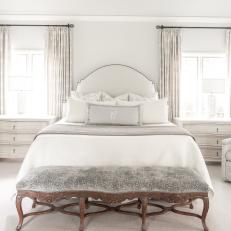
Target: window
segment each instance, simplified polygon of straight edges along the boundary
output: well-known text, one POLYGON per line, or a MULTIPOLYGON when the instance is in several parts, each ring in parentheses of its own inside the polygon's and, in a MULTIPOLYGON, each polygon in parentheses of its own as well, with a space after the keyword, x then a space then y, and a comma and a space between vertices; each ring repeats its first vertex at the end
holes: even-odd
POLYGON ((182 71, 180 85, 180 114, 182 117, 203 118, 223 118, 229 116, 229 80, 227 76, 227 70, 226 59, 225 54, 216 54, 218 53, 211 54, 183 53, 182 58, 182 71))
POLYGON ((44 70, 44 55, 42 50, 13 50, 11 55, 10 66, 10 72, 8 77, 7 92, 7 113, 12 114, 33 114, 40 115, 46 113, 46 84, 44 70))

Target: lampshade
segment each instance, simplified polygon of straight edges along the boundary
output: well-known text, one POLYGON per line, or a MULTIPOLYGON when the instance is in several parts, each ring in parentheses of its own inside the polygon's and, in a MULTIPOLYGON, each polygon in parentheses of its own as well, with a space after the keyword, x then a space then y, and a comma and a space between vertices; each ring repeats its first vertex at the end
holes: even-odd
POLYGON ((224 93, 225 89, 225 80, 223 79, 204 79, 202 83, 202 89, 203 93, 224 93))

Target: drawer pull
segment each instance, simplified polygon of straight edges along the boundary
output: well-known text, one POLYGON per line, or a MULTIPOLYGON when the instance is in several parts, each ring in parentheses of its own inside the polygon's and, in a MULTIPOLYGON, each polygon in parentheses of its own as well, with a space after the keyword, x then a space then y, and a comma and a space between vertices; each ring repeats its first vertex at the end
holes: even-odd
POLYGON ((15 147, 13 150, 13 154, 15 154, 15 147))
POLYGON ((15 130, 16 126, 14 124, 13 126, 13 130, 15 130))
POLYGON ((219 156, 219 153, 217 151, 217 156, 219 156))
POLYGON ((219 143, 218 139, 217 141, 217 145, 219 143))
POLYGON ((216 128, 217 134, 219 130, 220 129, 216 128))
POLYGON ((13 137, 13 141, 17 140, 15 139, 17 138, 13 137))

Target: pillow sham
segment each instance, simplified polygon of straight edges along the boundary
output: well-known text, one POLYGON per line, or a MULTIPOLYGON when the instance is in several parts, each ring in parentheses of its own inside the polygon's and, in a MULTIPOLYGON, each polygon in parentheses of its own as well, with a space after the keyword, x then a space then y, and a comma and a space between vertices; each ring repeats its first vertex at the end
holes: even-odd
POLYGON ((140 105, 141 107, 141 120, 142 124, 161 123, 167 123, 168 121, 168 111, 167 98, 165 98, 163 99, 156 100, 150 101, 127 101, 117 100, 117 105, 120 106, 133 106, 140 105))
MULTIPOLYGON (((87 113, 87 103, 89 102, 80 99, 74 98, 70 98, 67 103, 67 122, 82 123, 83 123, 86 121, 87 113)), ((112 105, 110 106, 116 105, 116 101, 108 101, 102 102, 96 101, 98 102, 94 102, 94 104, 101 105, 112 105)))
POLYGON ((84 102, 83 100, 70 98, 67 102, 67 122, 70 122, 81 123, 85 122, 86 115, 87 113, 87 108, 85 100, 84 102))
POLYGON ((86 101, 101 101, 101 92, 93 92, 95 93, 90 93, 85 95, 79 94, 79 98, 86 101))
POLYGON ((116 105, 119 106, 133 106, 140 105, 145 102, 141 101, 128 101, 120 100, 116 100, 116 105))
POLYGON ((116 100, 130 101, 129 100, 129 93, 125 93, 125 94, 120 95, 114 98, 116 100))
POLYGON ((129 93, 129 101, 151 101, 158 100, 158 94, 156 91, 152 97, 144 97, 134 93, 129 93))
POLYGON ((101 101, 114 101, 114 98, 107 93, 105 92, 101 92, 101 101))
POLYGON ((146 102, 142 103, 142 123, 146 124, 155 123, 168 123, 168 110, 167 99, 165 98, 157 100, 150 102, 146 102))
POLYGON ((86 122, 86 124, 94 124, 115 125, 141 125, 141 116, 140 105, 132 106, 118 106, 100 105, 88 103, 88 114, 86 122))

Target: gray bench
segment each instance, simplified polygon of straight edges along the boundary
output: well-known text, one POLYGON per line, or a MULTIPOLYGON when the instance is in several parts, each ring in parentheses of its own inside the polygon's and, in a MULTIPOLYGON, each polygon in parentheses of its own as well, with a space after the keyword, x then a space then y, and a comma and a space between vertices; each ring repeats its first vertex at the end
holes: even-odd
POLYGON ((144 167, 85 167, 63 166, 48 166, 44 167, 39 167, 34 169, 17 184, 17 190, 16 205, 19 218, 19 222, 16 230, 19 231, 22 226, 24 218, 33 215, 38 215, 47 213, 57 211, 70 215, 80 216, 80 231, 84 231, 84 219, 86 216, 109 211, 114 211, 127 214, 140 216, 142 219, 142 230, 146 231, 146 217, 158 215, 171 211, 179 214, 197 217, 201 219, 205 231, 208 231, 205 221, 209 206, 208 192, 209 190, 208 186, 197 173, 192 170, 185 168, 163 167, 158 166, 144 167), (47 210, 31 212, 24 215, 22 208, 22 200, 26 197, 33 199, 33 209, 37 204, 48 206, 47 210), (202 215, 178 210, 177 207, 189 205, 192 210, 193 207, 191 202, 196 199, 202 199, 204 204, 202 215), (72 198, 78 198, 77 202, 63 205, 58 207, 54 205, 54 202, 64 199, 69 199, 72 198), (88 211, 88 206, 97 206, 102 209, 92 212, 88 211), (154 212, 148 212, 148 206, 154 206, 160 209, 154 212), (137 205, 137 213, 127 208, 133 205, 137 205), (78 207, 79 211, 67 210, 74 206, 78 207), (163 206, 160 201, 168 202, 170 206, 163 206))

